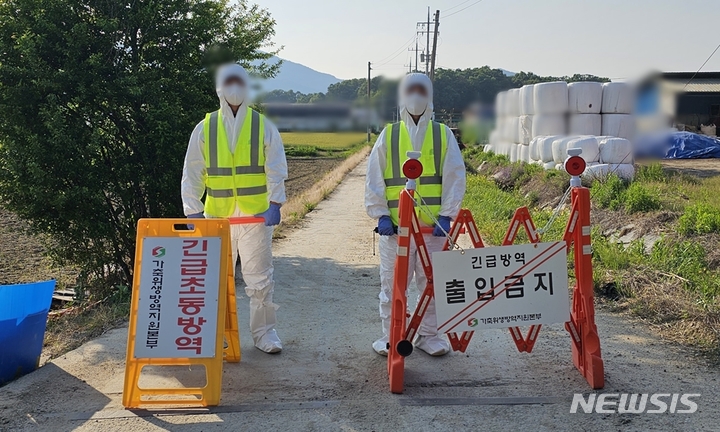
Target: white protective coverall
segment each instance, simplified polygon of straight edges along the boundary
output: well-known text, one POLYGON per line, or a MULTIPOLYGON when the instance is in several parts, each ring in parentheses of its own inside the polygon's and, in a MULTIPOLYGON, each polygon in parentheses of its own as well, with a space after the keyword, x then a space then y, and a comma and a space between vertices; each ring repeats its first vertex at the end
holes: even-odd
MULTIPOLYGON (((413 73, 404 77, 399 86, 399 100, 400 116, 406 125, 415 151, 421 151, 425 133, 433 115, 432 82, 425 74, 413 73), (406 107, 406 89, 418 84, 426 87, 429 99, 427 108, 416 125, 406 107)), ((457 142, 451 130, 445 127, 447 138, 447 151, 443 169, 443 179, 440 216, 446 216, 454 219, 460 210, 466 187, 465 165, 457 142)), ((367 214, 376 220, 385 215, 390 215, 385 192, 384 172, 387 158, 386 130, 382 131, 376 142, 369 158, 366 181, 365 203, 367 214)), ((387 355, 387 346, 389 334, 394 270, 397 245, 397 236, 381 236, 379 242, 381 290, 379 296, 380 304, 379 309, 382 322, 383 337, 373 344, 375 351, 382 355, 387 355)), ((415 341, 415 346, 432 355, 444 355, 450 350, 446 339, 437 335, 437 324, 434 300, 429 305, 418 331, 418 337, 415 341)), ((414 274, 417 286, 422 294, 427 281, 413 241, 410 252, 409 281, 414 274)), ((425 233, 424 238, 429 253, 442 250, 446 237, 438 237, 425 233)))
MULTIPOLYGON (((275 329, 277 305, 273 303, 274 280, 271 244, 274 227, 261 224, 231 225, 231 240, 233 255, 233 267, 240 255, 242 273, 246 286, 245 291, 250 300, 250 327, 255 346, 265 352, 273 353, 282 351, 282 346, 275 329)), ((204 142, 203 120, 194 128, 189 142, 183 170, 181 189, 184 211, 186 216, 204 212, 204 205, 201 200, 206 190, 205 180, 206 164, 203 154, 204 142)), ((288 176, 287 165, 283 144, 277 128, 266 117, 264 121, 265 169, 269 194, 269 201, 281 204, 286 201, 285 187, 284 182, 288 176)), ((249 82, 247 73, 240 65, 232 64, 220 67, 216 79, 216 91, 219 98, 224 128, 226 132, 230 151, 234 153, 237 142, 247 111, 248 97, 243 101, 235 116, 223 94, 223 83, 230 77, 240 77, 247 87, 249 82)), ((237 207, 232 217, 253 216, 242 213, 237 207)))

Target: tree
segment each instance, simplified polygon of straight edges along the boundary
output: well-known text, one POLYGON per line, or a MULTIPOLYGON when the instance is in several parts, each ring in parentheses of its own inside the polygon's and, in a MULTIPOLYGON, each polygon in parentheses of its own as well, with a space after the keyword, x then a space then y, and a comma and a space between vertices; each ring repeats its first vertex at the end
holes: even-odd
POLYGON ((235 58, 261 76, 275 76, 278 66, 265 62, 271 55, 275 22, 267 11, 241 0, 233 5, 224 0, 160 0, 154 1, 92 0, 5 0, 0 3, 0 204, 31 223, 32 230, 50 239, 49 252, 60 263, 78 265, 86 274, 104 276, 111 272, 119 282, 128 283, 132 277, 136 225, 138 218, 183 217, 179 186, 187 140, 195 124, 218 106, 212 74, 216 64, 235 58))

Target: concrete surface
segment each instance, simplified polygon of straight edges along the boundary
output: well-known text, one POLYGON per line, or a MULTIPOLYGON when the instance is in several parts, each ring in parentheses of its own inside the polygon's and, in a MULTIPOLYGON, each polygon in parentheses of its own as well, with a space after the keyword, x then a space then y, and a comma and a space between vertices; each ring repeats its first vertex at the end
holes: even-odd
MULTIPOLYGON (((394 396, 388 389, 385 358, 374 354, 370 345, 381 333, 377 314, 378 258, 372 254, 372 223, 363 212, 364 164, 359 165, 330 198, 308 215, 306 226, 276 244, 276 302, 281 305, 278 330, 286 348, 281 355, 267 355, 253 348, 246 324, 247 299, 240 301, 243 362, 225 365, 222 406, 206 411, 125 411, 121 402, 127 329, 117 329, 53 361, 36 372, 0 389, 0 431, 251 431, 274 430, 308 431, 489 430, 718 430, 718 370, 704 366, 681 348, 660 342, 643 324, 599 311, 598 322, 605 362, 607 393, 701 393, 697 414, 569 414, 573 393, 592 393, 571 362, 569 335, 558 325, 543 328, 533 354, 518 354, 506 330, 477 333, 466 354, 452 353, 444 358, 432 358, 417 350, 406 362, 406 393, 394 396)), ((195 375, 186 371, 156 372, 147 377, 150 381, 191 385, 195 375)))

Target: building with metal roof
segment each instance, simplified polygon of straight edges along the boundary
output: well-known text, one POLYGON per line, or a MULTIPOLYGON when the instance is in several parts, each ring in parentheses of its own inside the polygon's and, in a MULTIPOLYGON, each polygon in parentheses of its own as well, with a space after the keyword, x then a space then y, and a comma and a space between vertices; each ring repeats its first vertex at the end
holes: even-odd
POLYGON ((664 126, 673 126, 695 132, 700 130, 700 125, 720 124, 720 72, 666 72, 651 75, 641 82, 638 88, 638 102, 636 112, 641 122, 643 118, 654 118, 655 127, 659 122, 664 126))

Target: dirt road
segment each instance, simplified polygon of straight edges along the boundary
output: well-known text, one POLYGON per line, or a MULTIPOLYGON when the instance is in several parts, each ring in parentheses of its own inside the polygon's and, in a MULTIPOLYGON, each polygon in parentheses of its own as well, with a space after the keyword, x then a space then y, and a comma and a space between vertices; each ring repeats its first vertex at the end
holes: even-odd
MULTIPOLYGON (((127 329, 117 329, 46 365, 38 371, 0 389, 0 431, 251 431, 274 430, 312 431, 487 430, 717 430, 720 371, 706 367, 678 347, 657 341, 644 325, 599 311, 598 317, 606 374, 606 393, 700 393, 698 413, 692 414, 569 414, 573 393, 592 393, 570 360, 570 339, 560 325, 543 327, 533 354, 518 354, 506 330, 487 331, 477 335, 467 352, 434 359, 418 351, 406 361, 406 393, 400 396, 388 393, 385 358, 377 356, 369 345, 380 333, 377 311, 378 276, 377 257, 372 255, 371 221, 365 217, 362 204, 364 163, 350 174, 343 184, 308 217, 305 228, 291 233, 276 245, 277 303, 281 305, 279 332, 286 348, 281 355, 269 356, 253 348, 245 323, 247 300, 240 301, 243 363, 225 366, 222 405, 208 413, 126 411, 120 406, 127 329)), ((173 377, 149 376, 153 381, 178 382, 173 377)))

